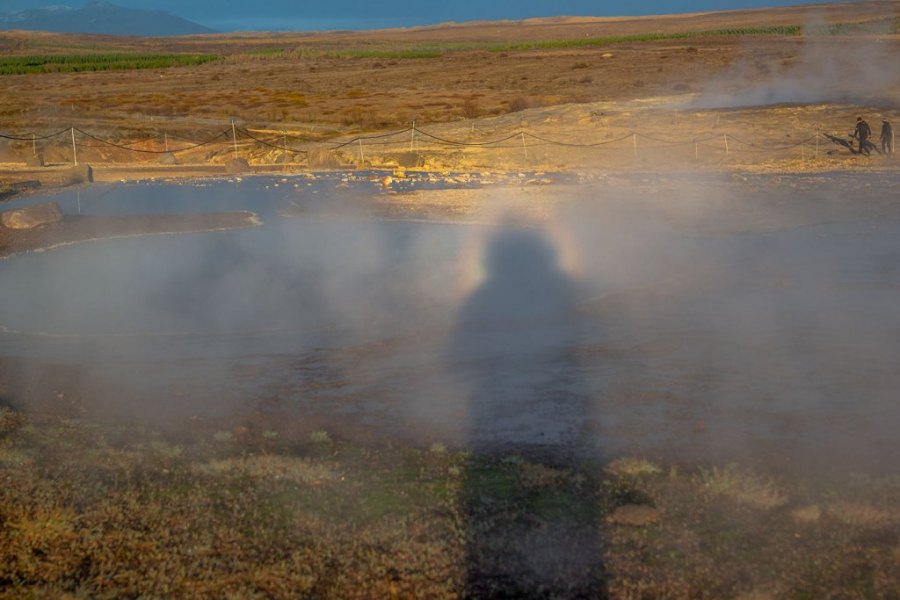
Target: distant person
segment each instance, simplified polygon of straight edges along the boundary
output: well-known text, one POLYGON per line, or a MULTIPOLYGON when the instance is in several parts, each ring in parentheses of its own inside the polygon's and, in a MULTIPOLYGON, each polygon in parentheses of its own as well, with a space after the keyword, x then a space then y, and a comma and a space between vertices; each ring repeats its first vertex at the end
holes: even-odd
POLYGON ((882 127, 880 137, 882 152, 886 154, 893 153, 894 150, 893 145, 893 131, 891 123, 886 120, 882 120, 882 127))
POLYGON ((872 135, 871 129, 869 125, 862 117, 858 117, 857 120, 855 129, 852 137, 858 140, 859 144, 859 154, 871 155, 871 144, 869 141, 872 135))

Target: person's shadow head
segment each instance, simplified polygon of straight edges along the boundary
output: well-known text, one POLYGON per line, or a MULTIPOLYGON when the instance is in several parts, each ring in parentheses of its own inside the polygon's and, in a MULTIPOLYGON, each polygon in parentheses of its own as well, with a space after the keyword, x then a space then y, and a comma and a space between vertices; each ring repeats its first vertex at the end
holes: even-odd
POLYGON ((556 251, 538 231, 522 227, 515 227, 501 231, 490 240, 485 255, 485 266, 491 277, 502 280, 519 281, 527 281, 537 275, 556 271, 558 267, 558 259, 556 251))
POLYGON ((546 317, 563 313, 571 309, 573 304, 572 281, 560 268, 558 252, 540 231, 520 226, 504 227, 488 241, 483 259, 484 281, 463 306, 460 317, 461 322, 465 325, 475 321, 502 321, 546 317))

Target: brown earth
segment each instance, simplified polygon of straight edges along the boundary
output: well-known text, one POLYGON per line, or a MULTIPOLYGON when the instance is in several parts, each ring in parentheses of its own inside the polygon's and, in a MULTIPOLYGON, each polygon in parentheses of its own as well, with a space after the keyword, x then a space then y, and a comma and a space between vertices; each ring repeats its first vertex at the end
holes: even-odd
MULTIPOLYGON (((897 106, 878 97, 834 104, 696 110, 684 106, 735 65, 745 65, 729 93, 771 82, 780 71, 799 67, 809 41, 806 36, 760 35, 717 35, 653 41, 627 41, 591 47, 570 46, 584 37, 684 33, 811 23, 868 23, 878 32, 887 23, 891 32, 823 36, 815 42, 835 56, 864 39, 900 49, 896 27, 897 3, 875 2, 627 19, 563 18, 509 22, 461 24, 368 32, 288 33, 252 33, 160 39, 122 38, 8 31, 0 33, 0 54, 138 51, 219 53, 223 59, 200 66, 138 71, 3 76, 5 87, 16 92, 0 96, 0 128, 4 131, 50 133, 73 125, 104 139, 154 152, 181 148, 222 133, 214 144, 176 154, 183 165, 221 164, 233 156, 229 119, 271 144, 298 150, 290 153, 241 137, 237 150, 255 165, 282 163, 306 166, 303 153, 334 139, 350 140, 358 133, 416 127, 459 142, 484 143, 521 131, 570 143, 587 144, 627 138, 631 132, 666 138, 666 143, 630 139, 591 149, 547 145, 533 139, 486 147, 455 147, 408 135, 345 148, 337 156, 343 164, 396 165, 396 153, 412 150, 424 155, 423 166, 439 169, 614 168, 677 166, 755 167, 787 161, 782 170, 823 170, 867 164, 821 138, 811 141, 817 131, 846 135, 858 113, 898 119, 897 106), (510 44, 567 39, 569 46, 551 49, 517 49, 510 44), (756 144, 727 143, 724 134, 756 144), (690 139, 716 137, 696 147, 690 139), (506 51, 491 51, 491 45, 508 44, 506 51), (807 145, 781 149, 806 139, 807 145), (425 52, 426 58, 404 58, 425 52)), ((142 154, 109 146, 78 134, 79 160, 97 165, 158 163, 161 154, 142 154)), ((72 162, 71 139, 63 135, 36 145, 50 164, 72 162)), ((31 141, 0 145, 6 179, 33 150, 31 141)), ((834 73, 835 80, 852 81, 852 73, 834 73)))
POLYGON ((142 235, 156 235, 234 229, 252 226, 258 223, 255 214, 244 212, 195 215, 129 216, 68 216, 61 223, 27 230, 16 230, 0 226, 0 259, 22 252, 39 250, 102 238, 126 237, 142 235))

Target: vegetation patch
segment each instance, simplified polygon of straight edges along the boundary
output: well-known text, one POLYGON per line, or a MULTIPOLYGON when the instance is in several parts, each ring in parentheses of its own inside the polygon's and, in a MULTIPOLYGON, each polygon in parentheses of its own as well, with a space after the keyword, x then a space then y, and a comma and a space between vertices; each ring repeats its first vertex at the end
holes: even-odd
POLYGON ((498 43, 494 42, 455 42, 401 45, 397 46, 371 46, 334 49, 298 47, 292 51, 292 55, 302 58, 322 58, 345 59, 357 58, 378 59, 424 59, 437 58, 452 52, 484 50, 494 53, 521 51, 565 49, 599 47, 616 44, 679 40, 713 37, 783 36, 793 37, 807 35, 846 35, 896 32, 900 21, 886 21, 849 23, 839 23, 813 28, 797 25, 781 25, 723 28, 699 31, 644 33, 615 36, 605 36, 498 43))
POLYGON ((0 439, 12 433, 21 427, 24 423, 24 417, 19 413, 11 409, 4 406, 0 406, 0 439))
POLYGON ((202 65, 219 59, 219 55, 209 54, 173 54, 151 53, 122 53, 120 54, 89 54, 14 56, 0 56, 0 75, 51 73, 91 72, 121 70, 153 69, 202 65))
POLYGON ((565 466, 545 464, 529 455, 477 456, 435 444, 429 449, 353 444, 319 432, 290 434, 242 429, 225 444, 214 440, 215 428, 165 435, 142 427, 103 425, 43 416, 11 429, 0 442, 0 597, 273 597, 282 598, 511 597, 714 598, 737 597, 889 597, 900 585, 900 561, 896 561, 900 488, 895 479, 850 479, 839 487, 817 487, 798 481, 773 488, 769 479, 737 467, 679 472, 633 456, 607 465, 565 466), (746 510, 775 504, 785 510, 746 510))
POLYGON ((761 475, 739 469, 736 465, 730 465, 724 468, 714 467, 708 470, 701 470, 700 478, 704 486, 711 492, 725 496, 747 506, 762 509, 770 509, 779 507, 787 503, 787 496, 772 479, 761 475))
POLYGON ((490 45, 486 48, 493 52, 501 52, 546 49, 561 49, 585 47, 595 47, 621 43, 646 42, 710 37, 756 36, 760 35, 775 36, 798 36, 803 34, 802 26, 786 25, 780 26, 717 29, 693 32, 647 33, 618 36, 607 36, 508 43, 490 45))

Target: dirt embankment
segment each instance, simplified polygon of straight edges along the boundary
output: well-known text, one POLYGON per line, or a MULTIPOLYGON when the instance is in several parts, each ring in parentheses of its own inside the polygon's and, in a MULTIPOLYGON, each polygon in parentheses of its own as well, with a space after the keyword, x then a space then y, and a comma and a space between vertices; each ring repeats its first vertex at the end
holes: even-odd
POLYGON ((43 250, 59 246, 100 239, 152 235, 159 235, 226 230, 250 227, 259 224, 258 218, 251 212, 232 212, 215 214, 189 215, 99 216, 70 216, 65 218, 62 223, 25 230, 15 230, 0 226, 0 259, 17 253, 43 250))
POLYGON ((253 165, 292 164, 314 169, 303 154, 369 134, 416 127, 469 146, 405 136, 344 147, 340 161, 387 165, 399 152, 415 151, 440 168, 520 169, 546 164, 577 168, 630 168, 630 164, 760 165, 770 161, 805 161, 837 150, 832 158, 866 164, 814 134, 828 132, 845 137, 861 113, 877 128, 880 118, 898 119, 896 77, 891 77, 900 40, 895 27, 896 2, 857 2, 824 6, 623 19, 564 18, 512 23, 480 23, 369 32, 306 34, 263 33, 160 39, 92 37, 0 31, 0 54, 31 54, 30 42, 51 54, 89 52, 201 52, 221 57, 201 65, 149 70, 4 75, 3 86, 16 92, 0 98, 1 130, 16 138, 0 145, 0 174, 40 152, 49 165, 74 163, 72 132, 76 139, 78 160, 96 165, 157 165, 168 149, 180 165, 221 165, 236 153, 230 119, 237 117, 237 151, 253 165), (836 27, 833 35, 798 34, 803 26, 820 21, 836 27), (689 103, 704 94, 713 100, 702 105, 732 108, 698 110, 689 103), (878 86, 859 81, 860 73, 878 72, 878 86), (527 134, 577 145, 550 145, 527 134), (778 106, 796 96, 803 105, 778 106), (517 135, 526 131, 527 150, 517 135), (507 143, 486 144, 511 136, 507 143))

